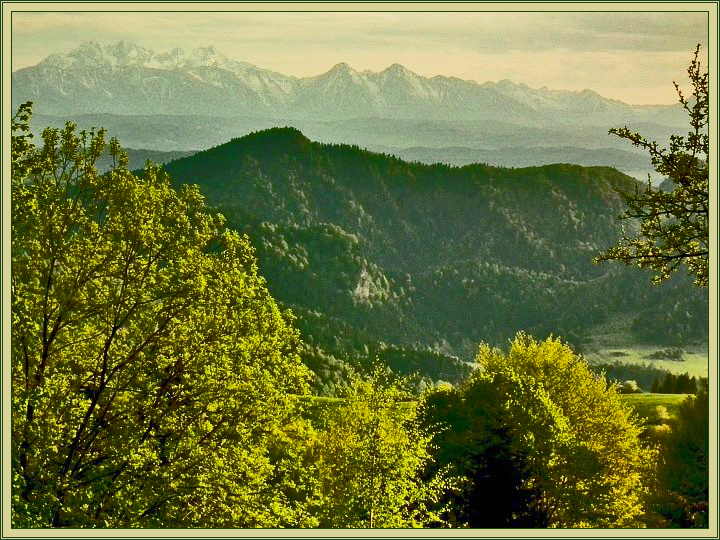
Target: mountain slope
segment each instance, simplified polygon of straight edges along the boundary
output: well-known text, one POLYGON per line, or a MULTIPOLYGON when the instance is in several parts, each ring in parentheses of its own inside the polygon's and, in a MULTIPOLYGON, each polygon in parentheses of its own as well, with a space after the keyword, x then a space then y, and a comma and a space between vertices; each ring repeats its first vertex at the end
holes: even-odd
POLYGON ((274 296, 295 311, 306 341, 336 359, 369 361, 376 356, 402 357, 408 350, 425 351, 421 371, 432 378, 455 379, 462 374, 462 360, 470 360, 479 341, 502 343, 520 329, 539 335, 560 334, 580 346, 587 328, 619 313, 631 311, 641 316, 644 310, 688 311, 682 322, 684 337, 707 333, 707 300, 702 291, 689 290, 681 278, 662 288, 651 288, 646 274, 614 264, 592 265, 591 256, 616 241, 621 202, 614 189, 631 189, 635 181, 610 168, 554 165, 521 169, 504 169, 481 165, 457 167, 418 164, 348 146, 316 144, 293 128, 276 128, 251 135, 164 165, 177 183, 199 183, 210 204, 228 217, 230 225, 248 233, 257 249, 262 271, 274 296))

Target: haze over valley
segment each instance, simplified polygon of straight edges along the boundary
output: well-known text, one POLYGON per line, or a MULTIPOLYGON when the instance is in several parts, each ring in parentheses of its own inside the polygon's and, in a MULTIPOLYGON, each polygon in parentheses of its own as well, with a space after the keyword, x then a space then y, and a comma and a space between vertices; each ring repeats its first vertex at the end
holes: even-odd
POLYGON ((143 168, 146 159, 165 164, 177 184, 198 182, 209 203, 229 218, 229 224, 254 238, 261 266, 275 297, 295 311, 310 347, 306 360, 323 373, 316 382, 330 393, 344 362, 400 355, 399 370, 410 373, 419 366, 411 355, 439 355, 423 373, 433 379, 460 380, 479 340, 501 343, 517 328, 541 334, 559 333, 598 361, 618 360, 601 351, 587 333, 619 316, 634 330, 617 341, 657 341, 659 345, 700 340, 707 331, 707 300, 699 290, 684 296, 682 277, 658 291, 647 285, 647 275, 613 265, 598 267, 589 260, 615 241, 621 204, 614 189, 632 190, 632 181, 610 167, 645 181, 649 173, 656 186, 664 179, 652 169, 646 154, 607 132, 610 127, 628 125, 661 142, 687 122, 682 106, 631 105, 585 90, 578 92, 536 89, 506 80, 480 83, 439 75, 428 79, 394 63, 380 72, 357 71, 344 62, 315 77, 290 77, 228 57, 212 46, 186 50, 178 47, 158 52, 124 41, 109 45, 90 41, 67 53, 57 53, 12 74, 13 102, 34 101, 36 131, 47 125, 61 128, 69 117, 85 129, 103 125, 127 147, 132 168, 143 168), (652 323, 644 323, 651 312, 667 314, 652 323))

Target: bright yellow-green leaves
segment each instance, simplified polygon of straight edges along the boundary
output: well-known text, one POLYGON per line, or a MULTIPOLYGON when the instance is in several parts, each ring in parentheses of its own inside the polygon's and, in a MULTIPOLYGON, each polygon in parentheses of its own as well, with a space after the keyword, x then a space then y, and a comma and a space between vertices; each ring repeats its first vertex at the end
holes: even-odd
POLYGON ((551 526, 629 527, 638 525, 638 520, 644 511, 643 503, 646 490, 646 477, 654 458, 653 452, 642 445, 639 436, 642 428, 634 414, 622 401, 616 389, 603 378, 594 375, 585 361, 559 340, 551 339, 539 342, 521 333, 512 342, 507 353, 482 345, 477 358, 481 368, 470 385, 490 383, 493 392, 500 392, 504 418, 527 462, 529 483, 542 494, 541 503, 551 526))
POLYGON ((637 230, 628 232, 623 229, 619 243, 596 257, 594 261, 615 260, 655 271, 653 282, 659 284, 676 272, 683 263, 698 286, 708 286, 709 231, 708 227, 709 197, 708 72, 702 73, 698 58, 700 45, 687 72, 693 85, 693 96, 689 101, 675 83, 680 102, 688 114, 690 126, 686 136, 672 135, 666 149, 625 127, 609 131, 647 152, 656 171, 670 179, 674 185, 672 191, 653 188, 649 180, 646 188, 637 187, 634 193, 620 193, 628 208, 620 219, 629 220, 637 230))
POLYGON ((31 106, 24 106, 13 121, 12 228, 13 520, 14 526, 279 526, 296 522, 280 487, 267 489, 274 469, 267 455, 270 436, 292 421, 294 396, 306 392, 308 373, 295 352, 299 337, 283 317, 258 274, 254 253, 247 238, 222 229, 223 218, 209 214, 196 186, 174 191, 165 173, 149 165, 140 178, 126 169, 127 160, 114 139, 109 145, 116 167, 101 175, 93 165, 106 148, 103 131, 77 133, 71 122, 62 130, 45 130, 41 147, 31 145, 27 126, 31 106))
POLYGON ((378 528, 419 527, 440 519, 426 507, 446 488, 442 474, 429 483, 420 478, 429 459, 429 447, 431 436, 418 426, 415 407, 402 401, 408 397, 399 384, 391 382, 377 367, 369 379, 355 376, 342 404, 333 409, 323 430, 318 433, 317 464, 320 495, 316 510, 322 527, 378 528))

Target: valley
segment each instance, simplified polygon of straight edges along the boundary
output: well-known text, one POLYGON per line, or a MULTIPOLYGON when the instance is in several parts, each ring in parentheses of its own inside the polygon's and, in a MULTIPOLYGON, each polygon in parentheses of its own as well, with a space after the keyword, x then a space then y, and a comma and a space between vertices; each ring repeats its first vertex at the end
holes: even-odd
POLYGON ((690 376, 708 378, 709 358, 709 344, 703 336, 675 341, 675 346, 669 346, 668 342, 639 340, 632 330, 634 314, 620 314, 590 330, 588 342, 582 346, 583 353, 590 363, 599 364, 615 363, 639 365, 644 364, 660 370, 666 370, 675 374, 689 373, 690 376), (679 351, 678 355, 670 355, 671 351, 679 351))

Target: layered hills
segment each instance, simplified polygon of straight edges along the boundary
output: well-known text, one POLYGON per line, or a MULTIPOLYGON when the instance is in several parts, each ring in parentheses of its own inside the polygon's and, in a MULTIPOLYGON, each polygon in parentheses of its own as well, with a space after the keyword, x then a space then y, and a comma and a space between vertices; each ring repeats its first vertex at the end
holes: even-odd
POLYGON ((53 54, 38 64, 12 73, 12 101, 15 106, 32 99, 38 124, 61 126, 71 118, 83 128, 103 125, 130 147, 158 151, 183 151, 205 149, 258 130, 289 125, 296 127, 312 139, 330 143, 357 144, 367 148, 425 162, 440 161, 456 164, 483 162, 506 166, 524 166, 528 161, 519 157, 553 154, 559 161, 586 165, 605 164, 642 177, 651 170, 646 156, 608 134, 608 129, 626 124, 661 143, 687 123, 681 106, 632 105, 608 99, 591 90, 573 92, 531 87, 507 80, 480 83, 439 75, 425 78, 396 63, 379 72, 358 71, 343 62, 314 77, 296 78, 228 58, 212 46, 188 51, 178 48, 159 53, 127 42, 112 44, 86 42, 70 52, 53 54))
POLYGON ((367 363, 377 358, 401 372, 418 371, 432 379, 456 380, 466 372, 479 341, 502 344, 519 329, 541 336, 559 334, 581 349, 594 326, 623 319, 635 338, 676 345, 707 335, 707 292, 691 288, 681 275, 661 288, 650 287, 647 274, 615 264, 593 265, 591 257, 616 242, 621 204, 616 189, 634 189, 635 181, 616 168, 643 179, 651 169, 646 155, 607 133, 609 128, 626 125, 661 143, 687 125, 681 106, 630 105, 605 98, 592 91, 572 92, 533 88, 507 81, 478 83, 444 76, 423 77, 395 63, 377 74, 340 63, 318 77, 294 78, 226 57, 213 47, 156 52, 125 42, 109 45, 89 41, 69 53, 58 53, 12 74, 12 104, 33 100, 35 127, 60 126, 71 119, 84 129, 102 126, 131 148, 132 167, 140 167, 147 158, 164 163, 178 183, 199 183, 212 206, 227 215, 230 225, 250 235, 273 295, 295 313, 307 344, 306 360, 318 374, 319 389, 330 394, 346 363, 367 363))
POLYGON ((431 379, 458 380, 480 341, 501 344, 521 329, 538 336, 560 335, 581 349, 590 328, 615 316, 631 314, 639 338, 679 343, 707 333, 707 291, 691 289, 682 276, 659 288, 650 286, 647 274, 612 263, 593 265, 592 257, 615 242, 622 205, 616 191, 634 189, 635 180, 611 168, 561 164, 514 169, 477 164, 460 167, 405 162, 393 156, 368 152, 356 146, 314 143, 294 128, 276 128, 255 133, 164 165, 176 183, 199 183, 210 205, 227 216, 229 225, 248 234, 256 247, 261 270, 273 295, 296 315, 308 347, 305 358, 319 375, 319 383, 329 393, 343 362, 369 363, 376 357, 401 371, 419 371, 431 379))

